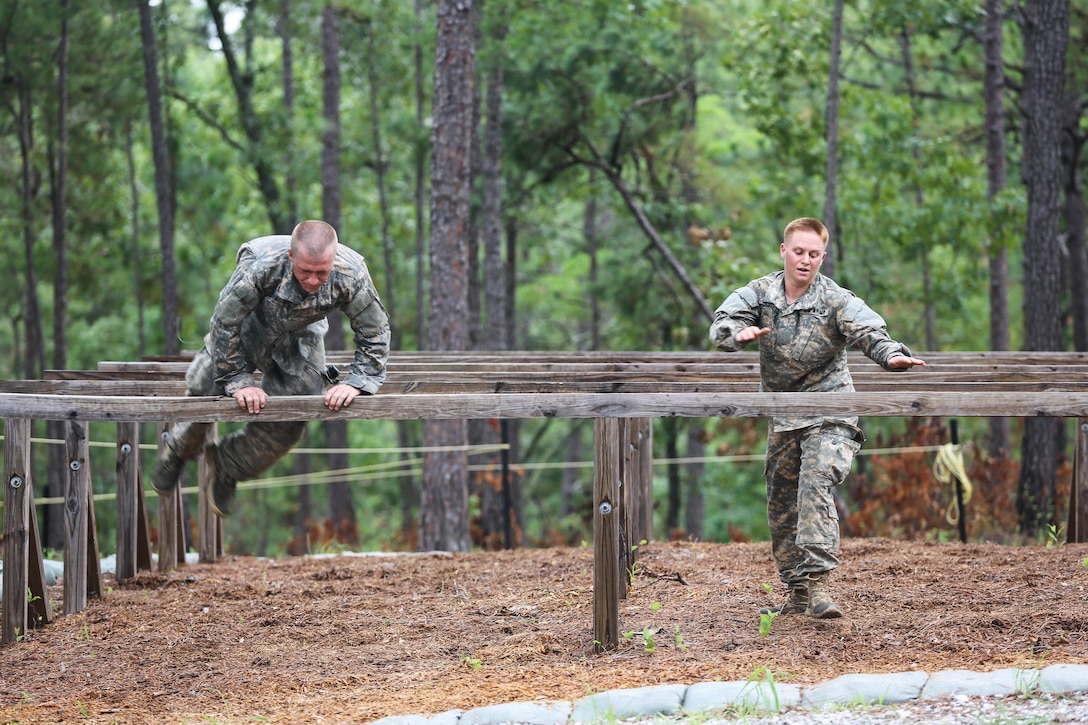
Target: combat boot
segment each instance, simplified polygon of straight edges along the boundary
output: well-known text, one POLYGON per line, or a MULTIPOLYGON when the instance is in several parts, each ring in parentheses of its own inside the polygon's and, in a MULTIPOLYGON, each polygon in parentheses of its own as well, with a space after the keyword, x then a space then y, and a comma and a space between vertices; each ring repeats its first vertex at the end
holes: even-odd
POLYGON ((808 579, 808 588, 809 606, 807 611, 808 615, 818 619, 825 619, 838 618, 842 616, 842 609, 832 600, 829 590, 829 582, 830 572, 825 571, 817 574, 809 574, 808 579))
POLYGON ((168 494, 176 488, 181 472, 185 465, 184 461, 167 448, 156 460, 151 473, 151 478, 154 489, 160 494, 168 494))
POLYGON ((221 518, 228 516, 231 512, 237 484, 236 480, 223 473, 219 458, 217 445, 210 443, 204 447, 205 461, 207 465, 209 481, 206 492, 209 498, 209 502, 214 512, 221 518))
POLYGON ((802 587, 790 589, 789 596, 785 602, 776 606, 760 608, 759 612, 761 615, 774 614, 784 615, 793 614, 804 614, 807 612, 809 603, 809 592, 807 588, 802 587))

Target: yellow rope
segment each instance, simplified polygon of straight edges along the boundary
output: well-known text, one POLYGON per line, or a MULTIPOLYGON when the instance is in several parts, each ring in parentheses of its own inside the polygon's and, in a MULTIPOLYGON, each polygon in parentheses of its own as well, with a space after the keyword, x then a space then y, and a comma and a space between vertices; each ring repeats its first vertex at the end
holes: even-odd
MULTIPOLYGON (((934 464, 934 475, 940 483, 953 483, 956 479, 961 482, 963 493, 963 504, 966 505, 971 499, 973 487, 965 468, 960 446, 956 444, 949 443, 939 447, 934 464)), ((962 513, 959 509, 955 493, 947 508, 945 516, 948 523, 952 525, 958 525, 962 513)))

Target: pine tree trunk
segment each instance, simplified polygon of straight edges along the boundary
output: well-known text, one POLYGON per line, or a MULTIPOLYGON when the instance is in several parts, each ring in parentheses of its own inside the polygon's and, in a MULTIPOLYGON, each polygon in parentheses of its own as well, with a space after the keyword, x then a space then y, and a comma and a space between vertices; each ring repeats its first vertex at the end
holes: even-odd
MULTIPOLYGON (((1024 349, 1031 351, 1053 351, 1061 349, 1060 299, 1061 261, 1059 242, 1061 211, 1061 112, 1064 92, 1065 60, 1069 23, 1069 0, 1039 0, 1024 6, 1024 26, 1025 64, 1023 90, 1024 120, 1023 174, 1028 191, 1028 207, 1024 246, 1024 349)), ((1054 492, 1058 453, 1059 419, 1031 417, 1025 420, 1021 470, 1017 496, 1017 508, 1021 532, 1033 536, 1054 520, 1054 492)))
MULTIPOLYGON (((429 348, 442 351, 468 350, 470 340, 468 236, 470 231, 470 196, 475 15, 472 0, 438 0, 431 167, 430 262, 429 348)), ((463 448, 467 440, 466 421, 429 420, 424 423, 424 470, 420 518, 420 547, 424 550, 468 551, 471 547, 468 523, 467 457, 463 448)))

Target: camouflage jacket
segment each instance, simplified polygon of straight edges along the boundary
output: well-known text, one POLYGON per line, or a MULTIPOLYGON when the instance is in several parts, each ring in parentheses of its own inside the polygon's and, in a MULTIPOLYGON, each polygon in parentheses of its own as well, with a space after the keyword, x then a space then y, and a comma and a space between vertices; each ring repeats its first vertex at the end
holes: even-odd
MULTIPOLYGON (((775 392, 806 392, 853 391, 854 387, 847 363, 847 348, 853 346, 887 370, 887 360, 897 355, 912 355, 907 347, 889 337, 884 320, 858 297, 829 278, 818 274, 804 295, 791 305, 786 302, 783 271, 779 271, 753 281, 733 292, 716 311, 709 338, 719 349, 736 352, 743 346, 735 342, 734 335, 748 326, 767 327, 772 332, 759 339, 761 390, 775 392)), ((857 425, 857 417, 779 416, 772 421, 774 431, 796 430, 829 420, 857 425)))
POLYGON ((311 294, 305 292, 294 278, 288 252, 291 238, 285 234, 254 239, 241 246, 237 254, 235 271, 221 293, 210 322, 210 330, 203 343, 215 361, 216 381, 227 395, 254 384, 253 370, 264 369, 274 363, 290 374, 299 374, 307 365, 325 369, 323 338, 328 330, 327 314, 336 308, 343 311, 352 329, 356 350, 349 374, 340 381, 358 388, 366 394, 375 394, 385 379, 390 340, 389 321, 362 256, 343 244, 339 244, 332 272, 320 289, 311 294))

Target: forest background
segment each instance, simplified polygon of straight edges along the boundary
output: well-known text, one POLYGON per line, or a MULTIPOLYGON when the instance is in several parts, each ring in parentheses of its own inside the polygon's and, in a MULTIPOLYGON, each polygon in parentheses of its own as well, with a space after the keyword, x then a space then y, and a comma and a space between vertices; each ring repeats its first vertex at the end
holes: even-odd
MULTIPOLYGON (((1088 350, 1083 146, 1088 128, 1088 2, 760 0, 474 0, 244 0, 0 0, 0 187, 0 237, 12 284, 0 287, 0 373, 35 380, 49 369, 92 369, 100 362, 195 351, 240 243, 317 217, 335 224, 343 242, 364 254, 392 320, 394 350, 706 350, 711 311, 737 286, 778 268, 781 228, 798 215, 823 217, 834 239, 824 270, 886 317, 891 334, 916 350, 1088 350)), ((435 483, 434 442, 489 443, 499 438, 494 420, 425 426, 417 421, 312 424, 301 446, 265 477, 243 488, 225 531, 230 553, 274 555, 341 548, 394 549, 503 547, 506 516, 513 517, 515 545, 577 545, 591 540, 592 427, 582 420, 525 420, 506 432, 516 475, 503 484, 496 454, 455 451, 452 482, 435 483), (443 511, 464 509, 463 525, 453 533, 428 527, 443 511), (502 505, 501 485, 512 487, 512 505, 502 505)), ((719 541, 767 538, 761 461, 765 420, 655 420, 655 536, 719 541)), ((959 430, 975 491, 966 513, 971 538, 1006 542, 1060 538, 1069 485, 1069 420, 960 420, 959 430)), ((953 491, 933 476, 934 448, 949 439, 948 420, 863 420, 870 441, 839 494, 844 535, 945 539, 957 535, 946 514, 953 491)), ((34 447, 38 514, 47 547, 63 546, 61 505, 60 445, 34 447)), ((114 484, 113 426, 92 426, 92 483, 98 500, 109 500, 114 484)), ((103 550, 112 549, 113 506, 99 505, 96 516, 103 550)), ((334 324, 327 347, 345 349, 343 324, 334 324)), ((155 449, 155 432, 144 426, 145 470, 155 449)), ((56 425, 40 424, 42 440, 60 439, 56 425)))

